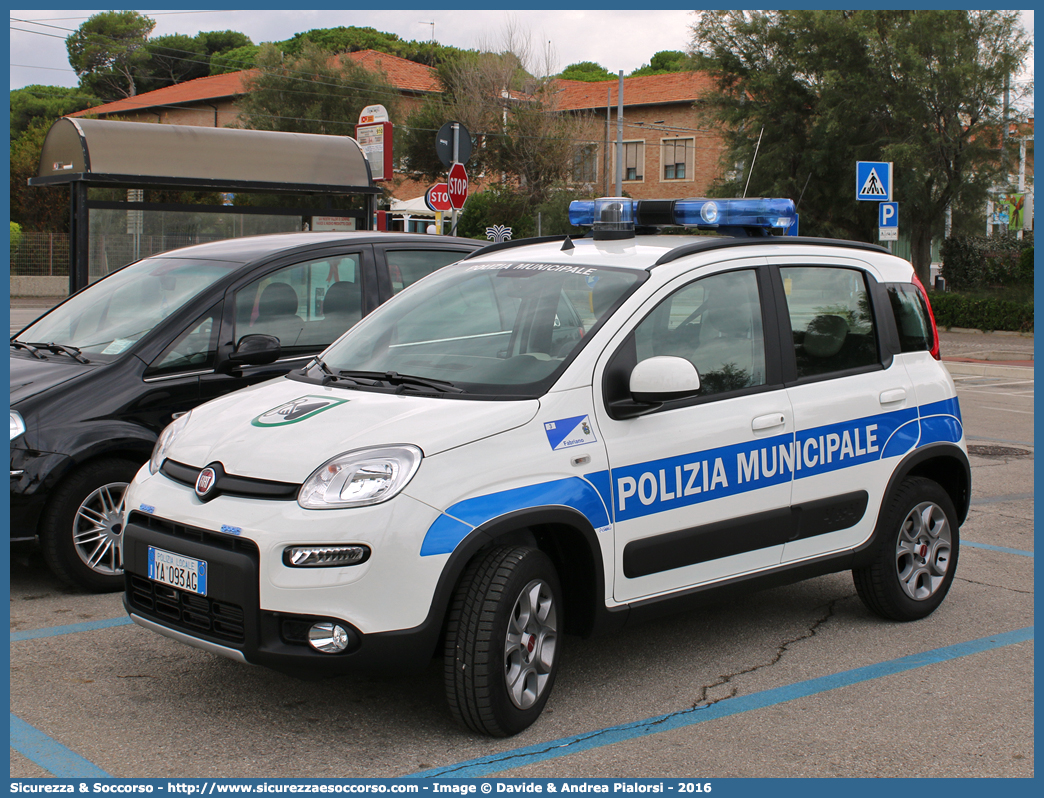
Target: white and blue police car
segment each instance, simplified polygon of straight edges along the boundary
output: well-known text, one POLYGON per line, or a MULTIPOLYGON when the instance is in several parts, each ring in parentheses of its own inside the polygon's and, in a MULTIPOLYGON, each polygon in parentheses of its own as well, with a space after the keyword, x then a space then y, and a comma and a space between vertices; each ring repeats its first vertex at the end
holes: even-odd
POLYGON ((637 201, 607 198, 572 204, 570 221, 594 228, 583 238, 558 237, 493 244, 415 284, 372 313, 301 370, 201 405, 169 426, 127 492, 124 540, 125 606, 137 624, 206 651, 296 674, 341 674, 359 668, 422 668, 442 649, 448 700, 454 716, 473 731, 501 737, 534 723, 551 694, 565 633, 588 635, 713 597, 850 569, 862 602, 879 617, 903 621, 923 618, 938 608, 955 578, 960 526, 969 508, 970 473, 955 386, 939 358, 938 338, 927 297, 910 264, 875 245, 780 235, 796 218, 791 200, 637 201), (678 223, 696 228, 692 236, 635 234, 678 223))

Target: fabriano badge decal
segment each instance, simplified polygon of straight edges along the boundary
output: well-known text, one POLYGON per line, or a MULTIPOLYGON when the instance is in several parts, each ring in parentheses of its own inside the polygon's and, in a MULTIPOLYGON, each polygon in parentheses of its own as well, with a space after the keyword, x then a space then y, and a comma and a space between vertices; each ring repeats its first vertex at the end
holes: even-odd
POLYGON ((590 419, 588 414, 576 417, 548 422, 544 424, 546 434, 552 449, 557 450, 590 443, 597 441, 590 419))
POLYGON ((348 401, 343 399, 315 396, 303 396, 283 404, 264 413, 252 420, 252 425, 260 427, 280 426, 294 423, 308 419, 323 411, 348 401))

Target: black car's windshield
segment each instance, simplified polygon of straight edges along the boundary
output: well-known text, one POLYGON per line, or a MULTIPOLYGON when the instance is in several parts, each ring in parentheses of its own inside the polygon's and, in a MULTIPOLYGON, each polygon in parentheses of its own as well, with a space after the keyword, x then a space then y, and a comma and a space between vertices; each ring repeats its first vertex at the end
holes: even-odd
POLYGON ((158 256, 138 261, 87 287, 19 333, 16 341, 30 343, 38 349, 52 345, 48 353, 62 351, 89 354, 92 360, 105 360, 119 355, 148 333, 165 318, 178 310, 201 292, 242 264, 232 262, 173 258, 158 256))
POLYGON ((538 395, 544 392, 593 326, 631 290, 645 273, 583 266, 502 262, 462 264, 442 268, 370 315, 332 346, 312 368, 308 376, 344 383, 353 388, 366 379, 385 386, 398 385, 400 390, 426 390, 420 381, 404 381, 404 375, 449 384, 469 394, 538 395))

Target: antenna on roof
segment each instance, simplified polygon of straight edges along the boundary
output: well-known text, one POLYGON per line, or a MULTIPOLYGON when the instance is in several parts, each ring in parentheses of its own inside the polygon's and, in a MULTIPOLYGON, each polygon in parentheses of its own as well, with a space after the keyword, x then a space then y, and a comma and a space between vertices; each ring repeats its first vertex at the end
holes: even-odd
POLYGON ((434 43, 434 35, 435 21, 420 21, 419 25, 420 24, 425 24, 431 26, 431 43, 434 43))
POLYGON ((743 194, 743 198, 746 198, 747 189, 749 186, 750 179, 752 175, 754 166, 764 131, 764 125, 759 133, 759 137, 752 160, 751 167, 745 186, 743 194))

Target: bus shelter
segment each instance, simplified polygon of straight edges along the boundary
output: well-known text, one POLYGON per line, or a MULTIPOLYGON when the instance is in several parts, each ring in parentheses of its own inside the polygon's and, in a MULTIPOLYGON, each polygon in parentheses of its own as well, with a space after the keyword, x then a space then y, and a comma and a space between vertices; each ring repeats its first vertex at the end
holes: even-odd
POLYGON ((356 139, 340 136, 68 118, 57 120, 45 137, 38 173, 28 184, 43 187, 70 185, 70 293, 140 257, 198 242, 262 233, 310 229, 313 217, 341 218, 353 229, 372 229, 378 188, 374 185, 368 163, 356 139), (205 192, 212 201, 200 204, 163 200, 179 192, 205 192), (105 198, 91 197, 91 188, 119 189, 105 198))

